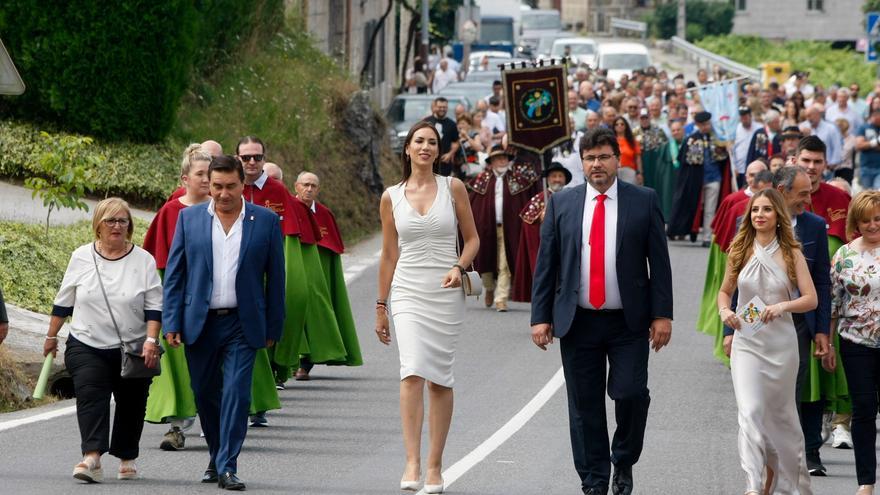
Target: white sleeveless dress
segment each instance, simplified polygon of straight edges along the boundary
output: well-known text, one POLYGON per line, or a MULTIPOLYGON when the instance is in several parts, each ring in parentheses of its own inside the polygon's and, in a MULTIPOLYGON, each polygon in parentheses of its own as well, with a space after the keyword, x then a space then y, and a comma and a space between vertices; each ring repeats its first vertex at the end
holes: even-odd
MULTIPOLYGON (((739 429, 738 443, 741 465, 747 476, 747 489, 763 493, 766 464, 776 473, 771 491, 772 495, 812 495, 804 452, 805 446, 796 406, 796 382, 799 359, 797 336, 791 313, 787 313, 767 324, 751 338, 735 331, 731 354, 731 371, 737 404, 739 429)), ((780 247, 775 239, 765 249, 755 242, 753 255, 738 276, 738 309, 757 295, 766 306, 793 299, 796 293, 783 267, 772 257, 780 247)))
POLYGON ((401 380, 409 376, 418 376, 441 386, 452 387, 454 383, 453 368, 456 346, 463 323, 465 306, 464 294, 461 288, 440 288, 443 277, 459 259, 456 253, 457 223, 452 202, 449 177, 434 176, 437 182, 437 194, 433 204, 424 216, 415 211, 406 198, 403 183, 388 188, 399 242, 399 257, 392 282, 389 300, 389 308, 399 350, 401 380))

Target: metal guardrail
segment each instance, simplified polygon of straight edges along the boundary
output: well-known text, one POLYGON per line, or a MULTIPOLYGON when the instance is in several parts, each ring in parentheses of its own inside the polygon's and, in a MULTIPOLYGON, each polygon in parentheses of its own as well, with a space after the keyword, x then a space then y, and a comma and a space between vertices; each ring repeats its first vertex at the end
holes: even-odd
POLYGON ((641 33, 641 37, 645 39, 647 32, 647 24, 643 22, 613 17, 610 20, 610 27, 612 31, 617 30, 622 30, 635 31, 641 33))
POLYGON ((748 77, 756 81, 761 81, 761 70, 747 66, 734 61, 699 47, 677 36, 673 36, 671 40, 673 48, 682 51, 685 57, 695 61, 698 67, 707 69, 711 74, 712 65, 716 65, 729 71, 740 75, 748 77))

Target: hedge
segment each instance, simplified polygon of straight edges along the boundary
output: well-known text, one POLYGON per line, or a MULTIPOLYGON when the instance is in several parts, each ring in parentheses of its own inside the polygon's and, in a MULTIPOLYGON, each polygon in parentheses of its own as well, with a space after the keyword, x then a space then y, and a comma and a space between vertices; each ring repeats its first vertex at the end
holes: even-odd
MULTIPOLYGON (((45 314, 50 314, 53 301, 61 282, 72 252, 78 247, 89 242, 93 239, 90 220, 71 225, 50 227, 48 240, 43 226, 38 224, 25 224, 3 221, 0 225, 0 257, 3 261, 0 265, 0 284, 6 301, 29 310, 45 314)), ((148 225, 145 221, 135 217, 134 235, 132 241, 141 246, 148 225)))
MULTIPOLYGON (((112 143, 97 141, 88 152, 101 157, 100 166, 89 169, 89 177, 95 188, 88 192, 94 196, 121 196, 137 206, 158 209, 178 183, 180 154, 183 148, 177 150, 169 145, 153 145, 124 142, 112 143)), ((39 134, 40 130, 33 124, 10 121, 0 121, 0 176, 23 179, 34 175, 33 161, 45 150, 45 143, 39 134)))
POLYGON ((0 110, 28 120, 57 122, 67 129, 111 139, 129 139, 141 142, 155 142, 166 136, 173 124, 180 99, 189 85, 192 66, 211 68, 252 32, 260 32, 263 28, 276 29, 283 10, 283 0, 116 0, 109 2, 96 2, 92 0, 67 0, 59 3, 42 0, 4 0, 0 5, 0 32, 28 88, 23 96, 0 98, 0 110))

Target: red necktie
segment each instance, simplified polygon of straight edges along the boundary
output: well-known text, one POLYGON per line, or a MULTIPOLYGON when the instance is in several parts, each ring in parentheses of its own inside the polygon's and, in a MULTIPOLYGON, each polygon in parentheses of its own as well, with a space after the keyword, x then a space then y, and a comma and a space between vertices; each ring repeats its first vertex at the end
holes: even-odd
POLYGON ((589 241, 590 247, 589 303, 596 309, 600 309, 606 300, 605 289, 605 211, 604 201, 608 196, 601 194, 596 197, 597 202, 594 209, 591 225, 589 241))

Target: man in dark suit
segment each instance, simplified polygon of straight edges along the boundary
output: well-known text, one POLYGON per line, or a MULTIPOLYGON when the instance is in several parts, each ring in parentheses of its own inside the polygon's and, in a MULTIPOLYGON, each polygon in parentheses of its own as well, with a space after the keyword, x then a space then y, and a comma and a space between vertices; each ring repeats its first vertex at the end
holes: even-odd
POLYGON ((285 275, 281 232, 277 214, 268 209, 246 202, 243 197, 244 173, 240 162, 232 156, 214 157, 209 167, 211 201, 181 210, 165 273, 163 328, 167 342, 172 346, 184 343, 191 380, 201 423, 210 451, 210 463, 201 482, 217 482, 222 489, 244 490, 246 485, 236 476, 238 456, 246 434, 254 360, 258 349, 272 346, 281 336, 284 313, 285 275))
POLYGON ((568 397, 571 440, 574 462, 586 495, 605 495, 608 490, 611 462, 615 465, 612 494, 627 495, 633 491, 632 466, 638 461, 642 448, 650 399, 647 372, 650 342, 656 352, 670 341, 673 303, 671 272, 663 219, 657 194, 653 190, 617 181, 620 152, 614 132, 601 128, 588 132, 581 140, 580 148, 586 183, 553 195, 547 205, 533 285, 531 322, 533 342, 542 349, 559 337, 568 397), (616 431, 610 449, 605 414, 606 360, 610 368, 607 384, 608 394, 615 402, 616 431))
MULTIPOLYGON (((797 332, 799 348, 799 362, 796 393, 802 428, 805 437, 807 465, 811 475, 825 476, 825 468, 820 461, 819 449, 822 444, 821 432, 824 401, 802 402, 801 397, 806 370, 809 365, 811 342, 815 343, 815 356, 822 359, 830 353, 829 339, 831 308, 831 286, 827 228, 825 219, 806 210, 811 200, 811 183, 806 171, 802 167, 794 165, 781 168, 775 173, 773 185, 784 197, 794 226, 795 236, 800 243, 817 293, 818 305, 815 310, 802 314, 794 313, 793 318, 797 332)), ((729 356, 734 330, 724 326, 724 352, 729 356)))

